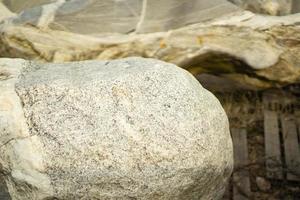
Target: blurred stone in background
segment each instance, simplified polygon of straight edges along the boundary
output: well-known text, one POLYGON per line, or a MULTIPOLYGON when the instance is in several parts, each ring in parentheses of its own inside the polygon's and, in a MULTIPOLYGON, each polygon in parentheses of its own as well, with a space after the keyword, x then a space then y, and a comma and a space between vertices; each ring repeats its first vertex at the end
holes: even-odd
POLYGON ((134 31, 141 33, 150 32, 164 31, 184 26, 189 24, 212 19, 237 10, 237 7, 225 0, 216 0, 212 1, 208 0, 166 0, 162 1, 158 0, 129 0, 108 0, 104 1, 90 0, 72 0, 68 1, 62 0, 53 1, 47 0, 42 1, 32 0, 22 1, 24 0, 4 0, 3 3, 13 12, 19 13, 18 18, 14 20, 17 24, 24 23, 30 23, 42 27, 49 26, 53 29, 69 31, 82 34, 96 34, 109 32, 122 33, 126 33, 134 31))
MULTIPOLYGON (((42 5, 40 1, 13 1, 5 0, 1 6, 3 13, 0 25, 0 57, 13 57, 50 62, 58 62, 94 59, 101 60, 115 59, 133 56, 154 58, 173 63, 188 70, 195 75, 206 73, 215 75, 241 83, 255 89, 263 89, 273 87, 279 87, 300 81, 300 67, 299 46, 300 39, 299 30, 300 14, 277 16, 263 15, 245 11, 226 0, 211 1, 201 0, 168 1, 148 0, 141 1, 137 0, 127 1, 61 0, 42 5), (3 4, 16 11, 24 9, 15 14, 6 9, 3 4)), ((282 1, 269 1, 269 5, 288 5, 296 2, 282 1)), ((261 6, 268 1, 241 1, 240 7, 255 2, 261 6)), ((284 13, 278 10, 284 7, 278 6, 275 14, 284 13)))
POLYGON ((296 13, 300 11, 299 9, 300 1, 296 0, 228 0, 230 1, 244 9, 250 10, 250 11, 258 13, 273 15, 287 15, 292 13, 296 13))

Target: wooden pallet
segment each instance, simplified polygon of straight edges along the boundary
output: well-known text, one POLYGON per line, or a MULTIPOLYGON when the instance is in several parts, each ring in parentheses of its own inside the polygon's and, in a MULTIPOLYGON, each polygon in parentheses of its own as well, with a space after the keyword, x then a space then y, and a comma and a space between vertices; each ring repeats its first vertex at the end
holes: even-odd
MULTIPOLYGON (((272 91, 269 93, 265 93, 263 97, 264 133, 265 157, 266 158, 265 165, 268 179, 292 181, 300 181, 300 110, 298 105, 299 114, 295 114, 296 106, 292 103, 296 101, 292 97, 272 91)), ((247 166, 249 163, 248 156, 247 132, 246 128, 231 128, 231 134, 233 142, 234 154, 234 159, 235 165, 233 174, 226 192, 226 195, 223 199, 243 200, 248 199, 253 199, 250 184, 249 172, 247 166)))
POLYGON ((280 136, 278 118, 277 112, 266 110, 264 112, 264 134, 265 140, 264 138, 266 161, 266 166, 267 176, 268 178, 281 179, 283 178, 283 174, 281 157, 282 157, 281 151, 280 136))
POLYGON ((294 105, 290 102, 292 98, 276 94, 272 94, 266 93, 263 98, 264 104, 264 123, 265 145, 266 166, 267 174, 268 178, 273 179, 285 179, 291 181, 300 181, 300 148, 299 139, 300 131, 297 124, 300 120, 293 112, 294 105))
POLYGON ((228 199, 239 200, 246 200, 251 198, 250 180, 248 168, 246 167, 249 163, 248 155, 247 132, 245 128, 231 128, 231 134, 233 142, 234 152, 234 171, 231 178, 230 182, 228 185, 223 199, 230 200, 228 199))
POLYGON ((234 151, 234 171, 232 179, 233 189, 233 200, 244 200, 248 199, 251 195, 250 184, 249 172, 247 168, 244 167, 249 164, 248 157, 247 133, 246 129, 242 129, 232 128, 231 133, 233 141, 234 151))
POLYGON ((7 191, 7 189, 4 181, 0 175, 0 200, 9 200, 11 199, 7 191))

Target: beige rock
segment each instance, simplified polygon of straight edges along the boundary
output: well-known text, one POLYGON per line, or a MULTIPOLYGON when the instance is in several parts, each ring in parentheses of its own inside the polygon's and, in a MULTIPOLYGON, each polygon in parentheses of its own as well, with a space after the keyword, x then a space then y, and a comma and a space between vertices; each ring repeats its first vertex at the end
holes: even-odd
POLYGON ((271 188, 271 183, 269 181, 262 177, 256 177, 256 182, 257 186, 261 191, 265 191, 265 192, 270 190, 271 188))
POLYGON ((171 64, 151 59, 130 58, 116 61, 89 61, 60 64, 39 64, 22 60, 8 59, 0 59, 0 167, 0 173, 4 175, 8 190, 13 200, 62 199, 164 199, 177 200, 188 199, 221 199, 228 179, 232 170, 232 145, 227 117, 219 102, 212 94, 202 87, 196 79, 186 71, 171 64))
POLYGON ((30 135, 26 120, 24 117, 23 109, 21 104, 20 99, 15 90, 15 84, 22 69, 29 65, 24 60, 18 59, 0 59, 0 88, 1 92, 0 97, 0 170, 4 176, 10 195, 12 199, 42 199, 48 196, 52 191, 50 184, 50 180, 47 175, 44 174, 44 168, 42 162, 41 151, 41 143, 37 136, 33 135, 30 135), (10 174, 10 176, 5 176, 5 174, 10 174))
POLYGON ((299 0, 229 0, 232 2, 241 7, 245 9, 251 10, 251 11, 265 14, 274 15, 287 15, 292 13, 293 2, 297 2, 299 0))
POLYGON ((104 60, 122 58, 130 56, 140 56, 158 59, 173 63, 188 70, 196 75, 203 72, 216 74, 242 83, 256 89, 281 86, 299 81, 300 73, 300 50, 299 45, 300 39, 299 30, 300 14, 277 17, 256 15, 249 12, 238 12, 215 20, 184 27, 166 32, 143 34, 114 34, 95 37, 48 29, 41 30, 36 27, 17 25, 7 22, 0 27, 0 56, 5 57, 15 57, 52 62, 60 62, 93 59, 104 60))

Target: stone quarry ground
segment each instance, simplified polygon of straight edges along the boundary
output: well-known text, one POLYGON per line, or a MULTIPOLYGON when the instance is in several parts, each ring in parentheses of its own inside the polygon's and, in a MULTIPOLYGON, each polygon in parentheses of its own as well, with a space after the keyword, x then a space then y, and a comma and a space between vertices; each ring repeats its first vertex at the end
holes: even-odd
MULTIPOLYGON (((265 150, 263 112, 263 104, 262 100, 264 91, 257 92, 249 91, 236 91, 238 92, 224 93, 216 92, 215 94, 221 102, 228 115, 231 127, 243 128, 247 128, 247 136, 249 161, 247 165, 242 166, 240 167, 249 171, 251 189, 252 195, 245 199, 271 200, 274 199, 288 199, 295 200, 300 199, 300 182, 294 182, 283 180, 271 180, 267 178, 265 164, 265 150), (263 186, 258 186, 256 178, 261 176, 264 180, 263 186)), ((282 111, 280 112, 292 112, 300 118, 300 109, 299 105, 300 91, 300 85, 291 85, 293 86, 288 86, 282 89, 271 90, 267 90, 267 92, 271 92, 282 93, 280 94, 287 98, 291 97, 291 102, 293 105, 292 110, 282 111)), ((233 193, 232 189, 225 195, 224 199, 232 199, 233 193)), ((285 174, 288 170, 284 165, 283 170, 285 174)), ((234 185, 233 181, 231 180, 230 184, 234 185)), ((240 170, 240 168, 235 170, 240 170)))

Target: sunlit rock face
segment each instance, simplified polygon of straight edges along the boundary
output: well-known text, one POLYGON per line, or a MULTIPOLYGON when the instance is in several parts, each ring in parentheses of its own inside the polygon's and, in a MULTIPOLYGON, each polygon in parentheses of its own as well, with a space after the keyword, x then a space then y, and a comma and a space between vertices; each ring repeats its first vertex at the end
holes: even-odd
POLYGON ((130 58, 114 61, 89 61, 60 64, 41 64, 15 59, 0 59, 0 147, 0 172, 4 177, 12 199, 26 199, 30 200, 43 199, 122 199, 177 200, 220 199, 232 170, 232 146, 227 117, 218 100, 199 83, 191 74, 175 65, 152 59, 130 58))

